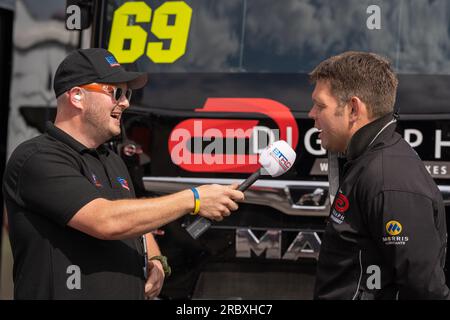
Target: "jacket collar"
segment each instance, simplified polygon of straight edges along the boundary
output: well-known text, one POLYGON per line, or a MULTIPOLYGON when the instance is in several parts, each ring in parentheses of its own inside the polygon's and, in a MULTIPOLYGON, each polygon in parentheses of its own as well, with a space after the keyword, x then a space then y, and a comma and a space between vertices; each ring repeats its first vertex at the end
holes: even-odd
POLYGON ((396 117, 394 117, 392 112, 373 121, 359 129, 352 137, 348 146, 346 154, 347 160, 351 161, 357 158, 361 155, 367 150, 370 145, 372 145, 383 132, 389 133, 390 131, 391 135, 395 130, 396 126, 396 117))

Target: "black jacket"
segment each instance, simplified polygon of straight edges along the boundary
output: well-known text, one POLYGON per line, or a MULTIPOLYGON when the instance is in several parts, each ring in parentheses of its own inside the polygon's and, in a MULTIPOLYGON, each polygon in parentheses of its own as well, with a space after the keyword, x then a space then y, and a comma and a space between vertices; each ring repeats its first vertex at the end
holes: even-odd
POLYGON ((339 188, 332 205, 321 248, 317 271, 315 294, 315 299, 445 299, 449 297, 449 290, 445 283, 444 267, 446 250, 446 234, 445 207, 439 190, 417 154, 401 136, 395 132, 396 124, 392 115, 387 115, 361 128, 352 138, 347 151, 347 161, 343 167, 339 188))

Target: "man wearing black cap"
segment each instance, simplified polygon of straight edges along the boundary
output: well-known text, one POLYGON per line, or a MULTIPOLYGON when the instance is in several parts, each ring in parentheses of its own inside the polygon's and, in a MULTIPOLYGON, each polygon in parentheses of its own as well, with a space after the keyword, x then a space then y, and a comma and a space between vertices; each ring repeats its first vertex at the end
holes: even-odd
POLYGON ((139 299, 156 297, 160 292, 164 277, 169 271, 150 232, 188 213, 199 214, 210 219, 220 221, 238 207, 235 201, 243 200, 244 195, 233 186, 208 185, 187 190, 165 197, 149 199, 134 199, 134 189, 124 163, 120 158, 103 146, 106 141, 120 133, 120 120, 122 112, 128 107, 132 89, 142 88, 147 80, 147 74, 125 71, 110 52, 96 48, 73 51, 60 65, 55 73, 54 86, 57 102, 57 116, 54 124, 48 122, 46 133, 21 144, 11 155, 4 175, 3 188, 10 226, 9 230, 14 259, 14 298, 19 299, 139 299), (148 260, 144 247, 148 247, 148 260))

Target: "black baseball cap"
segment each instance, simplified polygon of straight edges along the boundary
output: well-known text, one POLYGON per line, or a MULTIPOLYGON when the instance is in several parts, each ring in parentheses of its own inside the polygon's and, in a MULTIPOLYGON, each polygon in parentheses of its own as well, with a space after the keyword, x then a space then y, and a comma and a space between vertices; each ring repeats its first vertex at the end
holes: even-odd
POLYGON ((105 49, 99 48, 90 48, 88 49, 79 49, 72 52, 61 62, 56 71, 54 79, 54 89, 56 97, 76 86, 92 83, 127 83, 128 87, 132 89, 138 89, 143 87, 147 81, 147 73, 137 72, 128 72, 119 64, 113 54, 105 49))

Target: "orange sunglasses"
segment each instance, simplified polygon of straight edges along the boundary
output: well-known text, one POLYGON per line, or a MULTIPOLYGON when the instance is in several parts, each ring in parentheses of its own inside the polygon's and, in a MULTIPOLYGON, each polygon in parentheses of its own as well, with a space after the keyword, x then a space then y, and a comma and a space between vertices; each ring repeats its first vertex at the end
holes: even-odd
POLYGON ((114 101, 119 101, 124 93, 126 98, 129 102, 130 101, 132 93, 132 89, 129 89, 125 90, 119 87, 115 87, 111 85, 92 83, 93 84, 88 84, 80 86, 82 88, 93 91, 104 93, 113 94, 112 97, 116 100, 114 101))

